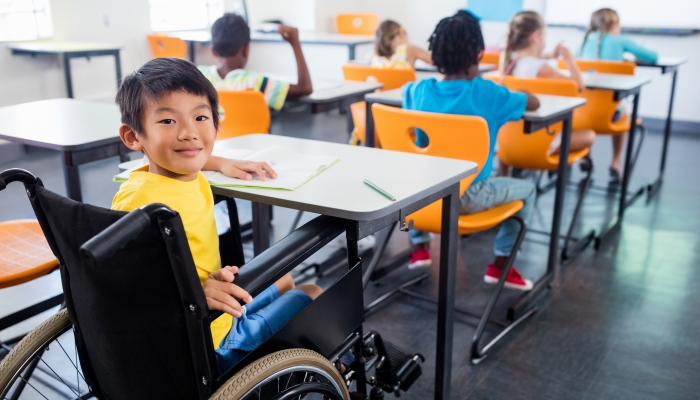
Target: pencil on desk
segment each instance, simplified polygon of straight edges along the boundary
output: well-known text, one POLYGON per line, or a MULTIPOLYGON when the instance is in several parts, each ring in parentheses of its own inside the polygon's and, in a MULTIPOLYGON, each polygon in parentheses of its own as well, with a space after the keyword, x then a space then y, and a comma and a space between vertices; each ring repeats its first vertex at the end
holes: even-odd
POLYGON ((387 198, 392 201, 396 201, 395 197, 390 194, 376 185, 366 179, 364 179, 364 183, 373 189, 387 198))

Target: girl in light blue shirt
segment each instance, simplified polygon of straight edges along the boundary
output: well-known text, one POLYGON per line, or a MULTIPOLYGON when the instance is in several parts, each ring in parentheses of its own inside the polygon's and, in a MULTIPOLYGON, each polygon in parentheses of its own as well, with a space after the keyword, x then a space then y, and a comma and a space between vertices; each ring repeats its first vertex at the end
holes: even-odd
MULTIPOLYGON (((657 53, 641 46, 632 41, 628 36, 622 35, 618 15, 613 9, 603 8, 592 14, 589 28, 585 35, 580 57, 581 59, 598 60, 623 61, 623 53, 627 52, 632 54, 639 60, 654 64, 658 58, 657 53)), ((612 135, 613 149, 613 158, 610 168, 611 183, 619 183, 621 179, 621 155, 625 135, 612 135)), ((613 122, 621 117, 621 111, 620 108, 613 118, 613 122)))
POLYGON ((623 61, 623 53, 627 52, 632 54, 638 59, 650 63, 655 63, 658 58, 657 53, 638 45, 627 36, 621 34, 621 29, 618 14, 613 10, 608 8, 604 8, 597 11, 592 14, 589 28, 585 36, 580 57, 582 59, 595 59, 615 61, 623 61))

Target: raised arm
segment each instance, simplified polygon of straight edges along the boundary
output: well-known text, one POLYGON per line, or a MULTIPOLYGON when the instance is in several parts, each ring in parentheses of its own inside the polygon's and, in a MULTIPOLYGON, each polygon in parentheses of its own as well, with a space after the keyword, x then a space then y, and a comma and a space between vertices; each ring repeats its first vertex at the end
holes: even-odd
POLYGON ((291 44, 294 54, 297 66, 298 76, 297 84, 291 84, 288 93, 288 97, 296 97, 310 95, 313 90, 309 72, 301 47, 298 30, 299 29, 284 25, 279 25, 279 33, 282 35, 283 39, 291 44))
POLYGON ((636 43, 628 37, 623 35, 621 39, 623 42, 623 51, 633 54, 636 58, 649 63, 655 63, 658 59, 658 54, 654 51, 646 48, 636 43))
POLYGON ((421 60, 429 64, 433 64, 432 60, 432 56, 430 52, 423 49, 417 46, 412 45, 408 45, 407 50, 407 55, 408 61, 412 66, 416 60, 421 60))
POLYGON ((562 57, 570 72, 570 76, 564 75, 558 70, 548 65, 544 65, 540 70, 537 77, 541 78, 556 79, 569 79, 576 82, 579 91, 584 91, 585 86, 581 72, 572 53, 565 47, 561 46, 558 46, 554 53, 555 57, 562 57))

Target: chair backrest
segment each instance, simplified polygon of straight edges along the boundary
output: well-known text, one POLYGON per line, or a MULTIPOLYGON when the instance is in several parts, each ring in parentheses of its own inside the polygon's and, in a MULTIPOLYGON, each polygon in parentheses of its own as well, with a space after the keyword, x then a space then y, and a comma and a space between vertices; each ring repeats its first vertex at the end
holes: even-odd
POLYGON ((383 84, 382 90, 389 90, 399 88, 409 82, 416 80, 416 72, 412 69, 403 69, 383 68, 373 67, 365 65, 353 64, 344 64, 343 69, 344 79, 354 81, 375 81, 383 84))
MULTIPOLYGON (((594 71, 600 73, 605 73, 629 75, 634 75, 636 66, 635 62, 622 61, 594 60, 587 60, 577 59, 576 62, 580 70, 584 72, 589 71, 594 71)), ((568 69, 567 65, 560 59, 559 64, 559 69, 568 69)))
POLYGON ((232 91, 222 90, 218 90, 219 100, 221 106, 224 112, 224 116, 220 123, 221 127, 216 140, 225 139, 255 133, 265 133, 269 132, 271 119, 269 109, 263 94, 256 90, 232 91))
POLYGON ((482 59, 480 62, 483 64, 493 64, 498 65, 500 61, 500 53, 498 52, 484 52, 482 59))
MULTIPOLYGON (((498 158, 510 166, 523 169, 546 170, 557 165, 558 158, 551 156, 549 150, 552 142, 562 130, 562 123, 554 124, 547 128, 528 134, 524 134, 524 122, 520 120, 506 123, 499 131, 497 140, 498 146, 498 158)), ((527 78, 519 78, 508 75, 502 84, 512 91, 525 90, 537 94, 558 95, 562 96, 577 97, 579 94, 577 85, 574 81, 561 79, 527 78)), ((492 75, 487 78, 497 81, 501 77, 492 75)))
POLYGON ((184 40, 179 38, 162 35, 147 35, 150 47, 154 58, 168 57, 181 58, 186 58, 187 54, 187 46, 184 40))
POLYGON ((335 18, 335 23, 336 29, 339 34, 362 35, 374 35, 379 25, 379 15, 372 13, 343 13, 341 14, 337 14, 335 18))
MULTIPOLYGON (((373 104, 372 111, 375 123, 375 131, 384 149, 389 150, 472 161, 478 164, 479 172, 483 168, 488 157, 490 146, 488 127, 486 122, 482 117, 444 114, 414 111, 377 104, 373 104), (415 145, 414 128, 420 129, 428 136, 429 142, 427 146, 422 148, 415 145)), ((431 232, 440 232, 441 208, 441 199, 413 214, 414 226, 419 229, 431 232)), ((464 179, 460 183, 460 195, 464 193, 476 177, 478 173, 464 179)))
MULTIPOLYGON (((620 101, 615 101, 613 91, 593 90, 586 89, 579 96, 586 98, 587 102, 585 106, 577 108, 574 113, 573 129, 592 129, 597 133, 609 133, 620 130, 612 125, 612 120, 613 116, 620 105, 620 101)), ((626 75, 634 75, 636 64, 632 62, 628 62, 597 60, 584 60, 576 59, 577 64, 582 71, 594 71, 600 73, 606 73, 626 75)), ((560 60, 559 67, 565 69, 566 65, 560 60)))

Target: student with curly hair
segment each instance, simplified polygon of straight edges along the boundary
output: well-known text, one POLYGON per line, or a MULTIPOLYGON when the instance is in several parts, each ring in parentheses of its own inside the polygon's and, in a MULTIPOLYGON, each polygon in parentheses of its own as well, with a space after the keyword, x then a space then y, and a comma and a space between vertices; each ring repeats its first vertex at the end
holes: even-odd
MULTIPOLYGON (((433 63, 444 76, 443 80, 429 79, 407 84, 403 89, 404 94, 403 109, 462 115, 480 116, 487 121, 491 145, 488 158, 480 173, 461 198, 460 214, 471 214, 487 210, 515 200, 524 200, 524 207, 517 213, 526 220, 534 205, 536 190, 533 184, 524 180, 506 177, 491 177, 494 148, 499 128, 507 122, 519 120, 526 110, 536 110, 539 106, 539 100, 530 94, 514 92, 489 80, 479 79, 478 66, 484 50, 484 43, 478 19, 466 11, 461 11, 453 16, 440 21, 430 39, 433 63)), ((485 282, 493 284, 498 282, 507 258, 512 251, 520 228, 516 221, 505 221, 500 226, 494 245, 495 260, 487 268, 484 278, 485 282)), ((532 282, 524 278, 512 267, 505 283, 506 287, 521 290, 531 290, 532 282)), ((411 241, 417 248, 412 258, 425 257, 429 235, 419 231, 411 231, 411 241)), ((417 146, 426 146, 429 139, 423 132, 417 132, 417 146)))

